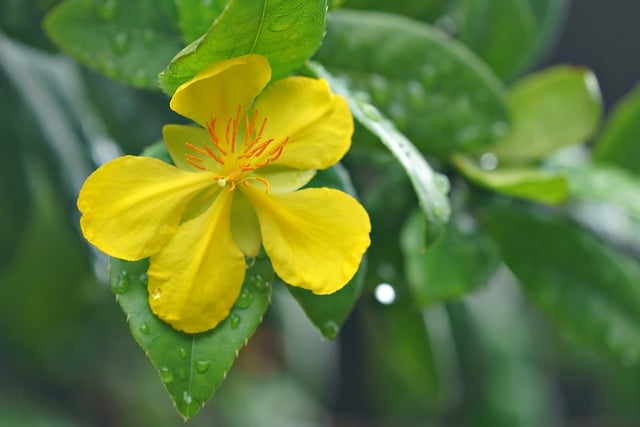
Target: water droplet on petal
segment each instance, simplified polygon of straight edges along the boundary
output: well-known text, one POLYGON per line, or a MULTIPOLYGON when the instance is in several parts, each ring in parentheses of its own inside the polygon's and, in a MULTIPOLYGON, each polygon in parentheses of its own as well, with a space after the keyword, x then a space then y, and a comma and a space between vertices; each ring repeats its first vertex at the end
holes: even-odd
POLYGON ((162 290, 161 292, 160 288, 156 288, 151 291, 150 295, 152 299, 156 300, 160 298, 162 294, 162 290))
POLYGON ((129 288, 129 282, 130 284, 129 277, 127 271, 121 271, 116 280, 111 282, 112 291, 117 294, 123 294, 127 292, 129 288))
POLYGON ((113 40, 113 43, 115 50, 121 53, 125 52, 128 49, 129 45, 129 39, 128 35, 124 32, 121 32, 117 33, 113 40))
POLYGON ((248 308, 252 303, 253 299, 253 294, 249 291, 247 289, 243 289, 240 294, 236 302, 236 306, 239 308, 244 309, 248 308))
POLYGON ((104 0, 104 2, 99 6, 98 11, 99 16, 105 21, 110 22, 114 20, 116 11, 117 4, 116 0, 104 0))
POLYGON ((149 335, 150 331, 150 329, 147 323, 142 323, 139 327, 138 329, 141 333, 145 335, 149 335))
POLYGON ((181 359, 186 359, 187 357, 187 352, 185 348, 181 347, 182 348, 179 348, 178 352, 181 359))
POLYGON ((255 257, 247 256, 245 256, 245 262, 246 268, 250 268, 254 266, 255 264, 255 257))
POLYGON ((330 320, 326 322, 321 326, 321 331, 323 336, 328 339, 334 339, 337 335, 340 329, 339 325, 334 321, 330 320))
POLYGON ((269 284, 267 282, 261 274, 255 274, 251 276, 250 275, 249 281, 253 288, 257 291, 262 292, 268 289, 269 288, 269 284))
POLYGON ((162 381, 166 384, 170 384, 174 380, 174 376, 173 372, 170 368, 166 367, 162 367, 159 369, 159 373, 162 381))
POLYGON ((211 362, 207 361, 200 360, 195 362, 195 371, 201 374, 205 373, 209 369, 210 363, 211 362))
POLYGON ((268 25, 268 29, 273 32, 282 32, 287 30, 294 26, 297 22, 299 18, 297 13, 292 12, 277 17, 268 25))
POLYGON ((229 317, 229 319, 230 325, 232 329, 237 329, 239 326, 241 322, 241 316, 236 313, 231 313, 229 317))

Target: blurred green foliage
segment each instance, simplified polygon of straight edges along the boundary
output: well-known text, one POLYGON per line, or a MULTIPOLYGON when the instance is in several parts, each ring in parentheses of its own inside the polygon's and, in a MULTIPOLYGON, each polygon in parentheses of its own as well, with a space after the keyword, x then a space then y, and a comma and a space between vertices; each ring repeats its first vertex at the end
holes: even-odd
POLYGON ((8 0, 0 5, 0 242, 0 426, 165 426, 182 425, 180 414, 192 425, 248 426, 398 426, 449 425, 477 426, 634 425, 640 422, 637 400, 640 390, 640 92, 636 86, 605 118, 597 78, 587 64, 540 68, 540 61, 559 33, 568 7, 566 0, 440 0, 393 2, 377 0, 275 0, 140 0, 8 0), (82 242, 74 200, 85 177, 100 164, 125 152, 168 159, 160 140, 162 124, 178 120, 168 109, 166 95, 211 62, 251 52, 267 55, 278 78, 293 73, 323 77, 348 101, 357 125, 352 149, 342 164, 318 174, 309 185, 335 187, 359 196, 372 218, 372 246, 356 277, 340 293, 319 297, 273 280, 268 260, 258 257, 248 273, 245 288, 230 317, 210 333, 190 336, 171 329, 149 312, 144 284, 146 264, 111 260, 111 279, 107 279, 109 260, 82 242))

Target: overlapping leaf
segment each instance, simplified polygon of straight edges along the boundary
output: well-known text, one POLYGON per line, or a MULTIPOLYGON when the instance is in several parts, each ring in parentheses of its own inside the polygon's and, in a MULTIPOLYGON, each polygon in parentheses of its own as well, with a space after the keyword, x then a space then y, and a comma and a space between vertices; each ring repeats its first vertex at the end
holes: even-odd
POLYGON ((59 48, 85 65, 109 77, 137 87, 157 89, 157 75, 183 45, 180 33, 176 24, 177 19, 175 8, 172 1, 140 0, 133 1, 123 0, 66 0, 51 11, 44 23, 48 35, 59 48))
POLYGON ((426 24, 389 14, 346 11, 338 11, 331 15, 325 40, 316 57, 336 76, 348 78, 351 89, 368 92, 371 96, 371 103, 382 110, 415 144, 423 152, 445 157, 452 151, 466 151, 490 142, 508 130, 508 117, 501 99, 503 92, 502 85, 490 69, 463 45, 426 24))
POLYGON ((241 293, 227 318, 215 328, 207 332, 196 334, 188 334, 177 331, 154 315, 148 304, 147 279, 146 273, 148 265, 148 261, 127 262, 112 258, 110 268, 110 283, 120 305, 127 316, 130 330, 134 338, 151 360, 159 374, 179 413, 186 419, 195 415, 208 400, 226 375, 239 351, 257 328, 268 305, 271 291, 270 284, 274 275, 267 259, 257 259, 254 266, 248 269, 241 293))
POLYGON ((355 119, 373 134, 384 144, 403 167, 413 186, 427 221, 427 242, 432 243, 439 237, 450 216, 450 207, 447 195, 449 188, 449 182, 446 176, 434 172, 423 156, 409 140, 395 128, 394 124, 388 120, 373 106, 361 97, 357 97, 342 80, 333 76, 318 64, 311 63, 310 67, 318 76, 328 80, 334 92, 345 96, 355 119))
POLYGON ((324 35, 327 4, 326 0, 230 0, 206 33, 177 54, 166 69, 159 76, 160 85, 165 92, 172 94, 178 86, 191 78, 199 71, 214 62, 251 53, 260 54, 268 58, 271 65, 274 78, 283 77, 297 68, 316 51, 324 35))

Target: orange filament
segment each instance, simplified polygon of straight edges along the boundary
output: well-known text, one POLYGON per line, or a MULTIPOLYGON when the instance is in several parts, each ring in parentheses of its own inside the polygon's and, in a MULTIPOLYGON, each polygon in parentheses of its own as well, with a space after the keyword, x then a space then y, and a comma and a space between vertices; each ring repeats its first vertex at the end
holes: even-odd
POLYGON ((273 138, 264 140, 263 135, 268 119, 263 118, 257 131, 258 111, 254 110, 252 116, 244 115, 244 140, 241 144, 242 148, 236 153, 238 146, 237 136, 241 120, 242 106, 238 106, 235 117, 228 118, 225 128, 223 142, 216 131, 216 117, 205 123, 210 139, 200 146, 189 143, 185 143, 186 148, 192 152, 185 154, 185 158, 189 164, 200 170, 210 170, 206 165, 205 159, 209 158, 222 167, 222 174, 215 177, 219 185, 223 187, 229 186, 229 191, 233 191, 236 187, 236 182, 240 182, 245 186, 249 186, 252 180, 258 181, 264 185, 266 193, 271 189, 268 180, 260 176, 245 176, 255 170, 273 163, 281 156, 289 138, 287 137, 279 143, 275 144, 273 138))

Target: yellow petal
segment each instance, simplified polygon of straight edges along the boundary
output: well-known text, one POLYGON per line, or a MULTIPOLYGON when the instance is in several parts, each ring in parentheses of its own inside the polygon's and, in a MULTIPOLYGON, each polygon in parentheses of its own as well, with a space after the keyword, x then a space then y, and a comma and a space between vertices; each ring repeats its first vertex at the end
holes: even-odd
POLYGON ((149 305, 155 314, 176 329, 189 333, 198 333, 211 329, 228 316, 229 312, 240 292, 245 274, 245 258, 232 239, 230 228, 230 212, 232 192, 222 191, 209 209, 199 216, 182 224, 173 237, 159 253, 151 257, 148 272, 149 305))
POLYGON ((77 204, 82 216, 80 223, 83 234, 87 240, 108 255, 127 260, 138 260, 149 256, 157 252, 175 232, 186 205, 201 190, 211 185, 212 178, 210 173, 196 173, 186 172, 156 159, 131 156, 124 156, 106 163, 89 176, 80 191, 77 204))
POLYGON ((258 216, 264 247, 278 276, 289 284, 310 290, 317 294, 328 294, 339 290, 353 277, 359 266, 362 257, 369 244, 370 221, 367 212, 354 198, 340 191, 326 188, 312 188, 286 194, 268 194, 254 187, 245 187, 241 189, 252 203, 258 216))
POLYGON ((307 184, 316 174, 316 170, 302 170, 288 167, 276 164, 272 164, 261 168, 257 171, 259 176, 266 179, 269 182, 270 192, 275 193, 283 193, 292 192, 307 184))
POLYGON ((191 119, 204 127, 206 122, 216 117, 223 121, 220 125, 225 126, 228 118, 235 117, 238 106, 242 106, 244 114, 246 112, 255 97, 259 94, 269 81, 271 76, 271 69, 266 58, 259 55, 251 54, 217 62, 201 71, 189 81, 184 83, 177 89, 170 102, 170 108, 182 115, 191 119))
MULTIPOLYGON (((205 144, 210 142, 210 137, 208 131, 203 128, 199 127, 184 125, 170 124, 164 126, 162 130, 163 137, 169 153, 175 165, 184 170, 193 171, 202 171, 187 160, 186 155, 197 155, 197 153, 187 148, 186 143, 194 145, 200 148, 205 144)), ((220 166, 211 158, 203 155, 198 156, 204 160, 200 164, 208 170, 216 171, 220 166)))
POLYGON ((267 123, 263 135, 278 142, 288 137, 288 141, 281 155, 275 163, 302 169, 325 169, 338 162, 349 149, 353 130, 353 119, 346 101, 342 97, 332 94, 326 81, 301 77, 290 77, 275 82, 266 89, 256 102, 255 108, 261 116, 267 117, 267 123))

